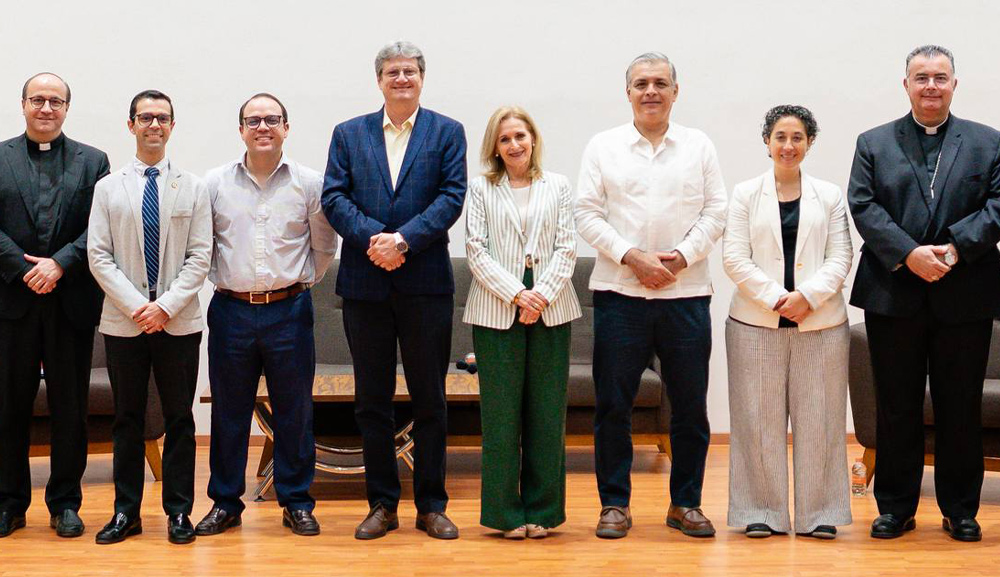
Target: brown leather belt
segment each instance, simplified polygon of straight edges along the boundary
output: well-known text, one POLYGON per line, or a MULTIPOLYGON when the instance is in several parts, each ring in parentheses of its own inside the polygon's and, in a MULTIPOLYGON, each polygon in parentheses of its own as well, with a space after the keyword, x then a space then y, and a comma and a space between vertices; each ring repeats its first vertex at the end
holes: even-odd
POLYGON ((225 289, 216 288, 216 292, 254 305, 259 305, 270 304, 284 300, 303 292, 309 288, 305 283, 297 283, 278 290, 255 292, 237 292, 225 289))

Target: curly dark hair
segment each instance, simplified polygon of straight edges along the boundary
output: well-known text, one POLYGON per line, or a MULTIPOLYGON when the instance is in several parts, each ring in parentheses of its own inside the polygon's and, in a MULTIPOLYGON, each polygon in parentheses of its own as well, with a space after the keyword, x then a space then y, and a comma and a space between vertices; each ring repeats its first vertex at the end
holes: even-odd
POLYGON ((806 130, 806 134, 810 143, 815 139, 819 131, 818 125, 811 111, 802 106, 794 105, 780 105, 772 108, 766 113, 762 127, 762 136, 765 143, 767 142, 777 122, 784 117, 793 117, 799 119, 803 124, 806 130))

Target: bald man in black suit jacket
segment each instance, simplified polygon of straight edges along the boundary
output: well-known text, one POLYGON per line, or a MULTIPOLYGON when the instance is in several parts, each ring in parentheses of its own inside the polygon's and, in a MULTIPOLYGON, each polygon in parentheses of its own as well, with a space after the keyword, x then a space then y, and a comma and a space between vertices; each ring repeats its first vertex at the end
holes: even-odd
POLYGON ((52 526, 61 537, 78 537, 85 529, 77 514, 82 498, 80 483, 87 462, 87 404, 95 326, 99 321, 103 296, 88 269, 86 250, 87 227, 95 182, 109 173, 109 160, 103 152, 65 137, 61 130, 70 102, 70 87, 56 75, 44 73, 31 77, 23 87, 22 106, 26 122, 26 133, 0 144, 0 538, 23 526, 31 495, 29 463, 29 430, 34 399, 40 384, 40 367, 43 363, 51 424, 51 472, 45 495, 52 526))

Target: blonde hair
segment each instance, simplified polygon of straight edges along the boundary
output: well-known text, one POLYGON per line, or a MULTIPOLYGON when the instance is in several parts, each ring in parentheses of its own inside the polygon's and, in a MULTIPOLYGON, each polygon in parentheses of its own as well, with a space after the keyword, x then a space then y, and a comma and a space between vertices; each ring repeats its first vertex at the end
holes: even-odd
POLYGON ((542 173, 541 163, 542 149, 542 140, 536 125, 528 113, 520 107, 514 106, 504 106, 496 110, 489 120, 484 135, 481 150, 481 161, 486 170, 484 174, 491 184, 497 185, 507 171, 504 163, 497 153, 497 140, 502 122, 512 118, 521 120, 525 123, 532 138, 532 150, 529 162, 528 176, 534 180, 541 177, 542 173))

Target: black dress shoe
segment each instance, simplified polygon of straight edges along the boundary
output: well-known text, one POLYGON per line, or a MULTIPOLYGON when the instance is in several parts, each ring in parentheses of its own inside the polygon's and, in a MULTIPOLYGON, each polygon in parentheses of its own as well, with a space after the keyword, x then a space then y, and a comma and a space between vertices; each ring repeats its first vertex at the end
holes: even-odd
POLYGON ((168 516, 168 539, 171 543, 178 544, 186 544, 195 541, 195 530, 187 514, 177 514, 168 516))
POLYGON ((313 536, 320 534, 320 528, 318 522, 310 511, 298 509, 292 510, 285 508, 283 511, 283 525, 290 528, 294 534, 305 536, 313 536))
POLYGON ((97 534, 95 540, 97 544, 111 544, 123 541, 130 536, 142 534, 141 518, 137 516, 132 519, 124 513, 119 512, 115 514, 111 521, 100 531, 97 534))
POLYGON ((25 527, 26 521, 24 514, 19 516, 7 511, 0 511, 0 538, 6 537, 18 529, 25 527))
POLYGON ((370 511, 366 517, 357 527, 355 533, 355 538, 361 540, 369 540, 379 538, 385 536, 388 532, 399 528, 398 516, 395 512, 391 512, 386 509, 384 505, 378 502, 370 511))
POLYGON ((982 540, 982 532, 979 524, 973 517, 963 518, 946 518, 942 520, 943 529, 948 532, 951 537, 956 540, 970 542, 977 542, 982 540))
POLYGON ((232 514, 218 507, 213 507, 207 515, 199 522, 195 528, 195 533, 200 536, 206 536, 219 534, 225 531, 231 527, 236 527, 241 525, 241 517, 240 513, 232 514))
POLYGON ((59 514, 55 515, 50 518, 50 526, 55 529, 58 536, 66 538, 73 538, 81 536, 84 532, 84 524, 76 512, 67 508, 59 514))
POLYGON ((870 535, 874 538, 885 539, 899 538, 906 531, 910 531, 915 529, 915 519, 911 516, 905 520, 893 514, 881 514, 872 522, 870 535))

